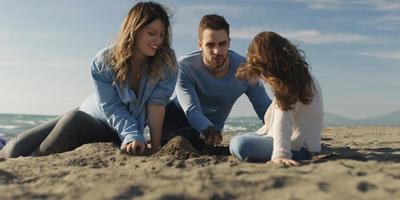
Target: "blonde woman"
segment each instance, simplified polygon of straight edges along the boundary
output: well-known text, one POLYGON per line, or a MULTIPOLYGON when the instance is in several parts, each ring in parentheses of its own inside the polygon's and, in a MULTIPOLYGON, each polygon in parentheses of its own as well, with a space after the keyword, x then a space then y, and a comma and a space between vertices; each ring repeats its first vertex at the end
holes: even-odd
POLYGON ((174 88, 176 80, 176 59, 171 46, 171 33, 168 13, 160 4, 152 2, 138 2, 129 12, 122 25, 118 36, 114 45, 99 52, 92 61, 91 73, 95 88, 95 93, 91 96, 77 109, 65 114, 61 117, 27 131, 8 142, 0 152, 0 156, 5 157, 27 156, 32 154, 43 155, 71 150, 85 143, 98 142, 113 142, 120 145, 121 149, 129 153, 142 154, 147 147, 143 132, 145 126, 149 125, 151 136, 151 146, 153 150, 161 149, 160 140, 165 111, 165 106, 174 88))
POLYGON ((247 62, 241 66, 236 74, 238 78, 253 81, 261 79, 270 85, 275 96, 264 117, 265 125, 255 134, 244 134, 233 137, 230 142, 230 150, 232 154, 241 160, 252 161, 271 161, 272 163, 288 165, 298 165, 298 160, 304 160, 311 159, 311 152, 320 152, 320 137, 323 119, 323 113, 322 94, 320 86, 318 82, 309 70, 309 66, 300 50, 286 39, 273 32, 263 32, 255 36, 248 49, 247 62))

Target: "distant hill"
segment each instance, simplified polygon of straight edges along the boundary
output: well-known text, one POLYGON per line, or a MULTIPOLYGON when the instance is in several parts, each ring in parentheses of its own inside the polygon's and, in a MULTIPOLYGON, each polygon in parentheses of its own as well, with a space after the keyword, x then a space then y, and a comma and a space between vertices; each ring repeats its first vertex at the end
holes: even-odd
POLYGON ((357 122, 357 120, 356 120, 339 115, 328 113, 324 113, 324 125, 327 126, 340 126, 355 125, 357 122))
POLYGON ((324 116, 324 125, 327 126, 400 126, 400 111, 396 111, 388 114, 375 117, 368 118, 362 119, 353 119, 329 113, 325 113, 324 116))

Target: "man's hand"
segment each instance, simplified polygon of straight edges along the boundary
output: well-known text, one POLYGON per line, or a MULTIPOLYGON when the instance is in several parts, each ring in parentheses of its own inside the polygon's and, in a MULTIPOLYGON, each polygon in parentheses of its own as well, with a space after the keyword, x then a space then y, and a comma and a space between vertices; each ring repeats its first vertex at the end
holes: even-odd
POLYGON ((130 154, 138 155, 142 155, 143 154, 145 149, 146 149, 146 144, 134 140, 134 141, 123 146, 122 147, 121 149, 126 152, 130 154))
POLYGON ((275 158, 267 162, 268 165, 270 163, 275 164, 289 166, 299 166, 300 164, 300 163, 294 160, 286 158, 275 158))
POLYGON ((212 126, 210 126, 203 130, 200 136, 201 138, 205 140, 206 145, 216 145, 221 143, 223 139, 222 136, 221 131, 212 126))

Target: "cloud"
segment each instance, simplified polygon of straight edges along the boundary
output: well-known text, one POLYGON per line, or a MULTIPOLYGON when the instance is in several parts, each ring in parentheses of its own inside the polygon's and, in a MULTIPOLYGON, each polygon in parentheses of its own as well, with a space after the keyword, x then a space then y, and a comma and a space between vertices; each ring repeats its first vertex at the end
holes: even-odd
POLYGON ((208 4, 203 3, 201 4, 192 3, 185 5, 173 6, 177 8, 176 11, 178 13, 193 14, 191 15, 198 14, 203 15, 209 13, 215 13, 224 15, 229 15, 234 16, 240 14, 251 13, 253 14, 266 11, 266 7, 261 7, 254 5, 249 4, 247 5, 240 5, 232 3, 233 4, 224 4, 206 3, 208 4))
POLYGON ((373 4, 375 4, 375 5, 379 10, 388 11, 392 10, 394 11, 398 11, 400 8, 400 3, 396 2, 380 1, 369 1, 373 4))
MULTIPOLYGON (((224 16, 231 25, 231 35, 233 31, 233 26, 240 27, 243 20, 246 21, 246 17, 257 23, 257 21, 252 18, 261 18, 269 8, 266 5, 258 6, 252 3, 248 3, 245 5, 239 5, 231 2, 227 3, 216 1, 217 2, 197 3, 199 2, 182 3, 177 6, 175 5, 167 5, 167 7, 172 7, 173 11, 175 8, 175 13, 172 19, 172 25, 173 37, 175 45, 179 46, 181 48, 175 48, 177 55, 182 55, 189 51, 193 51, 193 49, 198 49, 197 45, 198 25, 203 15, 211 13, 215 13, 224 16), (188 41, 191 46, 187 45, 188 41)), ((242 39, 250 39, 259 31, 255 31, 247 36, 240 36, 240 33, 235 33, 236 37, 240 37, 242 39)))
POLYGON ((304 3, 306 4, 308 8, 315 10, 335 10, 342 9, 342 8, 350 6, 351 5, 358 4, 362 1, 354 0, 290 0, 288 1, 304 3))
POLYGON ((398 11, 400 8, 400 3, 398 2, 394 2, 390 0, 378 0, 380 1, 374 0, 291 0, 289 1, 296 2, 304 3, 306 4, 308 8, 316 10, 337 10, 339 9, 363 6, 367 6, 371 7, 376 10, 385 11, 398 11))
POLYGON ((380 18, 382 22, 400 22, 400 15, 385 15, 387 16, 382 16, 384 17, 380 18))
POLYGON ((400 60, 400 50, 396 50, 398 51, 384 52, 360 52, 359 55, 374 58, 388 60, 400 60))
POLYGON ((347 10, 348 12, 367 11, 365 12, 378 11, 377 15, 368 17, 357 23, 363 25, 371 25, 375 28, 383 30, 395 30, 399 29, 400 15, 400 2, 391 0, 290 0, 288 1, 302 3, 306 5, 309 9, 314 10, 339 11, 347 10))
POLYGON ((237 29, 231 29, 230 33, 230 37, 234 39, 244 39, 246 40, 251 39, 258 33, 262 31, 268 30, 270 29, 265 29, 261 27, 243 27, 245 28, 237 29))
POLYGON ((167 4, 167 7, 170 7, 175 13, 172 19, 172 23, 174 36, 186 36, 197 37, 197 30, 198 24, 202 16, 206 14, 215 13, 224 16, 229 23, 233 23, 233 21, 237 21, 236 17, 237 18, 242 18, 248 15, 246 13, 251 13, 252 17, 261 16, 265 13, 268 8, 265 6, 259 6, 252 4, 243 5, 239 5, 234 3, 229 4, 219 3, 199 3, 195 2, 197 3, 181 4, 178 6, 171 3, 167 4))
MULTIPOLYGON (((346 43, 369 43, 370 39, 369 37, 357 34, 351 33, 327 33, 321 32, 317 30, 298 30, 296 31, 276 31, 281 35, 290 39, 300 41, 304 43, 311 44, 325 44, 346 43)), ((264 29, 260 27, 247 27, 240 29, 231 31, 231 37, 237 39, 251 39, 258 33, 264 30, 268 30, 269 29, 264 29)))
POLYGON ((378 28, 393 30, 394 30, 398 29, 400 22, 400 15, 398 14, 391 13, 384 15, 384 16, 372 18, 364 21, 361 23, 359 24, 369 25, 373 25, 378 28))
POLYGON ((301 30, 303 31, 298 31, 282 33, 287 36, 286 37, 301 41, 305 43, 314 44, 319 44, 340 43, 363 43, 368 42, 369 38, 365 36, 357 34, 351 33, 323 33, 319 31, 315 30, 301 30))
POLYGON ((336 10, 349 8, 348 9, 354 8, 357 9, 362 7, 371 8, 375 10, 387 12, 387 11, 392 12, 392 11, 396 12, 400 10, 400 3, 398 2, 394 2, 391 0, 378 0, 380 1, 374 0, 288 0, 292 2, 297 2, 306 4, 307 7, 313 10, 336 10))

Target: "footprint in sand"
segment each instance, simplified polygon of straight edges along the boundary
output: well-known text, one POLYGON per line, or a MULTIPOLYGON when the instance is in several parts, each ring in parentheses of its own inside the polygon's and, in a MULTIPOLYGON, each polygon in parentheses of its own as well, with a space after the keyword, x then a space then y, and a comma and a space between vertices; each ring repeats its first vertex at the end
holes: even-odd
POLYGON ((316 185, 318 185, 319 190, 324 192, 328 192, 329 190, 330 185, 328 183, 324 182, 320 182, 316 185))
POLYGON ((10 183, 14 178, 17 178, 14 175, 8 172, 1 170, 0 171, 0 183, 1 185, 10 183))
POLYGON ((355 174, 358 176, 365 176, 368 174, 366 172, 360 171, 355 174))
POLYGON ((134 186, 129 186, 124 192, 113 198, 114 199, 134 199, 134 197, 138 197, 143 195, 144 193, 140 187, 138 186, 132 185, 134 186))
POLYGON ((371 183, 364 181, 362 181, 358 183, 357 186, 358 191, 363 192, 368 192, 370 190, 376 189, 377 187, 377 186, 371 183))
POLYGON ((289 178, 287 177, 273 177, 267 182, 269 182, 265 187, 264 185, 263 190, 276 189, 285 187, 288 183, 289 178))
POLYGON ((224 194, 217 193, 213 193, 211 197, 208 199, 215 200, 220 200, 230 199, 234 199, 238 198, 234 195, 230 193, 226 192, 222 193, 224 194))
POLYGON ((275 188, 280 188, 284 187, 287 183, 287 179, 286 178, 276 177, 278 178, 274 178, 273 181, 272 187, 275 188))

